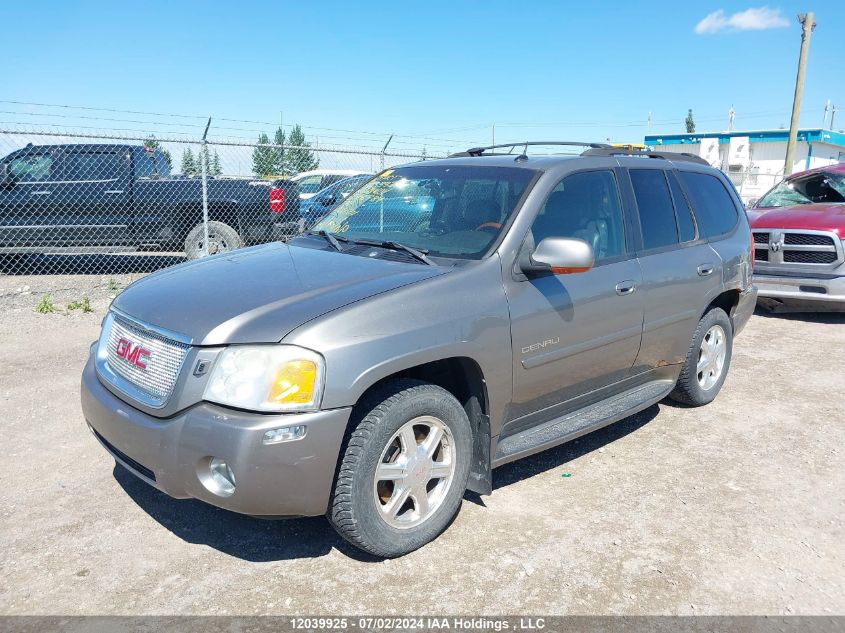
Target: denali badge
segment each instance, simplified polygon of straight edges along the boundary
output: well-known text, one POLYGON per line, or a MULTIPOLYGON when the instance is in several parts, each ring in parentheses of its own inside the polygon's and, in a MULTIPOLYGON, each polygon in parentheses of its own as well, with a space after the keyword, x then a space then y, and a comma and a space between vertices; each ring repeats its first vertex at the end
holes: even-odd
POLYGON ((134 345, 128 340, 121 338, 116 345, 116 354, 131 364, 141 369, 147 369, 146 361, 150 356, 150 351, 138 345, 134 345))

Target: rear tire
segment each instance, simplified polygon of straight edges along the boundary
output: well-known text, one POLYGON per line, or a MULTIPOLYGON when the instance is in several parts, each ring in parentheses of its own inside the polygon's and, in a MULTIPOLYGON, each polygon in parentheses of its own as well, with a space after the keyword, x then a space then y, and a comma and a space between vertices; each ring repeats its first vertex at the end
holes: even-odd
POLYGON ((418 549, 438 536, 449 524, 459 509, 469 475, 472 446, 472 430, 464 409, 452 394, 438 386, 416 380, 405 379, 389 383, 362 402, 359 408, 359 420, 346 441, 327 518, 341 536, 356 547, 378 557, 397 557, 418 549))
POLYGON ((727 376, 732 355, 733 328, 728 315, 720 308, 712 308, 700 320, 693 337, 692 342, 676 385, 669 397, 678 402, 692 406, 702 406, 713 401, 718 394, 727 376))
POLYGON ((207 251, 204 247, 205 234, 203 223, 198 224, 188 234, 185 241, 185 252, 187 260, 193 260, 201 257, 235 250, 243 246, 243 241, 237 231, 225 223, 217 221, 208 221, 208 228, 209 243, 207 251))

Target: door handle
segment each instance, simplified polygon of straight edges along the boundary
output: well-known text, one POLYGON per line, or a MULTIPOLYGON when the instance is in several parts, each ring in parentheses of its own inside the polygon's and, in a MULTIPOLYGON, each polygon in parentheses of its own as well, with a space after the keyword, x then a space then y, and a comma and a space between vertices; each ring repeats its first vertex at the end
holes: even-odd
POLYGON ((40 195, 38 196, 47 195, 51 195, 52 192, 43 190, 41 191, 35 191, 31 192, 31 195, 40 195))
POLYGON ((699 276, 707 276, 711 275, 714 271, 714 266, 711 264, 703 264, 697 267, 697 272, 699 276))
POLYGON ((106 189, 105 194, 114 195, 123 194, 124 192, 124 190, 107 190, 106 189))
POLYGON ((615 288, 617 295, 623 296, 632 294, 636 288, 636 283, 632 280, 625 280, 617 284, 615 288))

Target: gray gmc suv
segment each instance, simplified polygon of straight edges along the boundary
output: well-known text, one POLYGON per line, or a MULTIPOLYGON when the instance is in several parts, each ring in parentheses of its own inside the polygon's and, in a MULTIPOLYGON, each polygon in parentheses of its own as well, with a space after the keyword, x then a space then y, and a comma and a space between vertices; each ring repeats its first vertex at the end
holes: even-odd
POLYGON ((263 245, 176 266, 136 281, 114 300, 82 376, 82 406, 90 430, 116 460, 142 480, 173 497, 198 499, 236 512, 265 517, 326 515, 345 540, 379 557, 399 556, 426 544, 444 530, 458 510, 465 490, 491 494, 493 468, 570 440, 641 410, 668 396, 687 405, 704 405, 715 399, 729 370, 734 336, 744 327, 754 308, 752 235, 738 196, 724 175, 691 155, 630 151, 599 144, 522 143, 472 149, 452 157, 387 169, 357 190, 307 233, 288 242, 263 245), (534 145, 578 147, 578 155, 533 155, 534 145))

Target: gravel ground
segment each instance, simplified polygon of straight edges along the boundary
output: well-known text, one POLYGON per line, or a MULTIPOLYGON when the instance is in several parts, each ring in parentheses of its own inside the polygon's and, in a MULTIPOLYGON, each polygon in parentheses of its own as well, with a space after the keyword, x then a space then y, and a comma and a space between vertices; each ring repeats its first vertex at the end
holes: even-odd
POLYGON ((372 561, 345 544, 322 518, 271 522, 235 515, 197 502, 171 500, 117 467, 85 428, 77 394, 80 371, 113 292, 132 277, 40 276, 0 276, 0 411, 3 457, 0 461, 0 605, 1 614, 431 614, 845 614, 845 441, 845 315, 756 315, 736 343, 732 369, 720 397, 708 407, 687 410, 665 402, 573 443, 496 470, 492 497, 468 496, 454 524, 433 544, 398 560, 372 561), (34 307, 50 292, 56 313, 37 314, 34 307), (92 313, 65 307, 88 296, 92 313))

